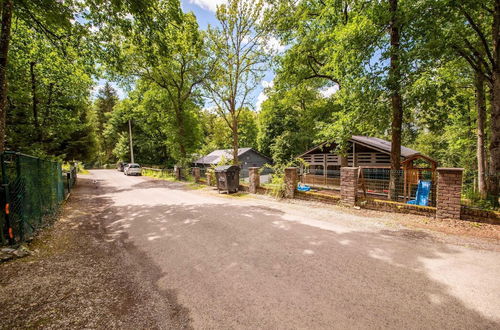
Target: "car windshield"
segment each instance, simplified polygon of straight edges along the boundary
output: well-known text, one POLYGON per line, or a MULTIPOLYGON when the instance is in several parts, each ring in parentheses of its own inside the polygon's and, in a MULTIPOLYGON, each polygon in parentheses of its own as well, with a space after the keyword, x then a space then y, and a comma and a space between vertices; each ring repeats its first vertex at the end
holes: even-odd
POLYGON ((131 164, 133 165, 129 165, 129 168, 140 168, 140 165, 136 164, 131 164))

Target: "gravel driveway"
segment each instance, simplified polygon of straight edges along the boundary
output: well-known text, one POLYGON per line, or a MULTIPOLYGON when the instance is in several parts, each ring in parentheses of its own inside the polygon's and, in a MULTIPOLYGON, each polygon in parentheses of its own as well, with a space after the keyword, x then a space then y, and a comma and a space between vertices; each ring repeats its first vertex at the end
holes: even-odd
MULTIPOLYGON (((409 229, 372 213, 365 215, 334 207, 319 207, 313 204, 278 202, 266 197, 216 195, 212 189, 195 189, 189 185, 140 177, 126 177, 114 170, 91 171, 87 179, 97 181, 97 187, 83 191, 77 190, 74 198, 80 198, 79 206, 86 201, 101 237, 80 237, 108 246, 115 261, 110 267, 117 268, 117 277, 130 271, 130 276, 102 291, 104 299, 111 297, 122 307, 124 298, 136 307, 152 306, 135 313, 126 306, 112 313, 117 328, 137 328, 137 323, 126 323, 139 314, 148 322, 146 328, 168 328, 191 327, 196 329, 231 328, 299 329, 392 328, 492 329, 500 327, 500 253, 498 243, 409 229), (100 205, 93 210, 92 203, 100 205)), ((12 283, 2 281, 1 300, 12 283)), ((97 314, 100 306, 89 303, 89 308, 97 314)), ((89 327, 110 327, 103 324, 89 323, 89 327)), ((78 223, 85 226, 85 215, 78 223)), ((6 271, 0 267, 0 275, 6 271)))

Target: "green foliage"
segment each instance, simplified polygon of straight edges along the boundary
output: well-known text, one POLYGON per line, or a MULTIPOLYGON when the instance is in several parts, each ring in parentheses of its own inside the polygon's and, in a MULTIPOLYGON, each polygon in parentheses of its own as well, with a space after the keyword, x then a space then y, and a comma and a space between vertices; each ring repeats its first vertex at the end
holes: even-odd
POLYGON ((95 137, 89 120, 90 102, 90 92, 93 82, 89 74, 89 69, 85 61, 71 45, 67 45, 62 49, 44 34, 39 32, 36 27, 27 26, 22 20, 15 20, 12 27, 11 54, 7 75, 10 82, 10 92, 8 96, 7 133, 6 147, 10 149, 40 156, 55 155, 63 159, 77 159, 88 160, 94 151, 95 137))
POLYGON ((147 169, 143 168, 142 171, 142 175, 170 181, 175 181, 175 177, 172 171, 171 170, 151 169, 147 169))
POLYGON ((274 198, 283 198, 285 191, 286 187, 285 180, 285 169, 289 167, 296 167, 302 165, 306 165, 302 159, 297 159, 282 163, 276 163, 273 165, 266 164, 261 170, 262 171, 269 169, 271 170, 271 181, 263 186, 268 188, 272 189, 270 193, 274 198))

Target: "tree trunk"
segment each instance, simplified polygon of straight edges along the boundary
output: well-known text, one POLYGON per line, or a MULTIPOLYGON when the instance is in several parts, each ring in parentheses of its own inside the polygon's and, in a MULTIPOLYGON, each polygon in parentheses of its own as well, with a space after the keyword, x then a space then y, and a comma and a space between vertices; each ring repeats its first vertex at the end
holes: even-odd
POLYGON ((400 92, 400 83, 401 73, 399 51, 400 53, 400 29, 398 17, 398 0, 389 0, 391 16, 390 29, 390 51, 389 88, 391 95, 392 119, 391 132, 392 136, 391 141, 391 171, 389 187, 389 198, 396 201, 398 194, 397 189, 400 176, 398 170, 400 170, 401 146, 401 141, 403 114, 402 98, 400 92))
POLYGON ((343 156, 345 155, 339 155, 340 159, 340 166, 343 167, 348 167, 348 157, 347 155, 343 156))
POLYGON ((38 100, 36 90, 36 82, 35 67, 36 63, 34 62, 30 62, 30 70, 31 82, 32 98, 32 102, 33 120, 37 142, 41 142, 41 133, 39 121, 38 110, 38 100))
POLYGON ((238 152, 239 146, 238 127, 238 119, 237 119, 235 114, 233 114, 232 119, 232 128, 231 126, 233 137, 233 165, 239 165, 238 152))
POLYGON ((179 133, 179 148, 183 162, 184 160, 185 162, 187 154, 185 146, 185 138, 186 140, 185 133, 184 121, 183 114, 183 110, 181 105, 177 109, 176 114, 179 133))
POLYGON ((496 0, 495 3, 494 14, 494 18, 492 30, 493 52, 493 57, 494 61, 492 71, 492 95, 491 118, 491 140, 489 150, 490 148, 490 169, 488 187, 488 194, 492 197, 497 207, 499 203, 498 199, 500 190, 499 184, 500 168, 500 1, 496 0))
POLYGON ((485 130, 486 112, 486 105, 485 92, 484 87, 485 79, 484 75, 480 72, 476 72, 475 75, 476 102, 477 114, 477 157, 478 179, 478 191, 482 198, 485 198, 487 193, 486 189, 485 172, 486 165, 485 142, 485 135, 484 128, 485 130))
POLYGON ((48 89, 49 87, 47 101, 45 107, 45 112, 43 118, 42 125, 45 126, 48 122, 50 120, 51 114, 51 110, 53 99, 53 95, 54 83, 50 83, 48 89))
POLYGON ((7 74, 8 57, 11 29, 13 6, 13 0, 4 0, 2 8, 2 18, 0 36, 0 152, 4 152, 5 148, 6 124, 7 102, 8 86, 6 72, 7 74))

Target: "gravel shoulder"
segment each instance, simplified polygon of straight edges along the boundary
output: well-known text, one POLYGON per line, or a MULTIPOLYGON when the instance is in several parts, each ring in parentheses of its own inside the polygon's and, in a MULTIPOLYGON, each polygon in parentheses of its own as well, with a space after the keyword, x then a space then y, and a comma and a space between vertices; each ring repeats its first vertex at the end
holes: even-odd
POLYGON ((31 243, 29 247, 34 252, 31 256, 0 264, 0 300, 2 304, 0 315, 0 329, 11 329, 43 328, 48 329, 92 328, 97 329, 168 329, 190 328, 190 322, 187 310, 177 304, 176 292, 172 290, 159 290, 155 283, 162 273, 148 258, 132 246, 125 246, 121 240, 111 241, 107 239, 107 233, 102 223, 102 214, 109 205, 109 201, 100 195, 102 191, 101 187, 96 188, 91 179, 82 179, 65 207, 60 218, 52 227, 43 231, 31 243))

